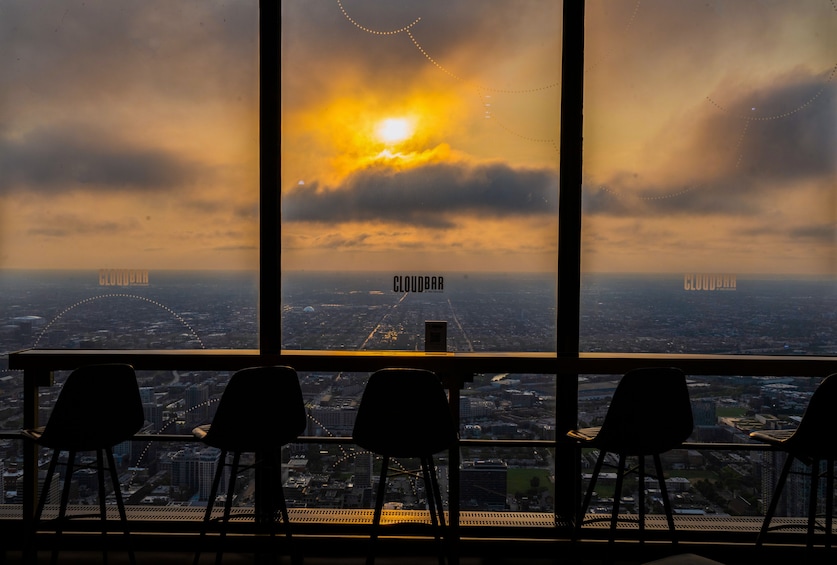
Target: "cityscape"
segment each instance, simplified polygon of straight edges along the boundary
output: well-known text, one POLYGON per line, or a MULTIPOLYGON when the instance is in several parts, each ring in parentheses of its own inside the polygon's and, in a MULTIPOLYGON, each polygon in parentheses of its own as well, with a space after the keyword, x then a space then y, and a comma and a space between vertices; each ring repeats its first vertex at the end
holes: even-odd
MULTIPOLYGON (((253 349, 258 347, 258 276, 250 272, 132 272, 127 275, 89 271, 4 271, 0 277, 0 399, 0 429, 13 432, 22 426, 23 376, 8 369, 8 352, 29 348, 112 349, 253 349)), ((554 351, 556 332, 555 275, 462 273, 304 273, 286 274, 283 280, 283 349, 424 350, 426 320, 447 322, 447 351, 554 351), (434 284, 409 285, 410 277, 435 278, 434 284)), ((832 279, 687 274, 583 276, 580 324, 581 351, 785 355, 837 355, 837 295, 832 279)), ((727 376, 688 377, 695 425, 692 441, 748 443, 750 430, 796 426, 819 379, 727 376)), ((668 488, 676 513, 761 515, 784 456, 770 451, 674 450, 664 457, 668 488)), ((460 505, 463 510, 552 512, 555 465, 551 448, 482 446, 460 448, 460 505)), ((460 436, 464 439, 555 439, 555 375, 481 374, 460 393, 460 436)), ((128 504, 205 506, 220 452, 196 442, 134 442, 116 447, 128 504)), ((284 454, 283 480, 288 504, 295 507, 371 508, 376 457, 351 445, 313 441, 289 445, 284 454)), ((193 427, 210 422, 230 372, 145 371, 137 373, 145 412, 145 433, 190 434, 193 427)), ((305 436, 350 436, 367 373, 299 373, 309 421, 305 436)), ((579 426, 600 424, 619 375, 587 375, 579 378, 579 426)), ((21 501, 21 441, 8 439, 0 443, 5 502, 21 501)), ((387 502, 394 508, 424 508, 423 484, 404 477, 390 482, 387 502)), ((805 481, 792 478, 777 514, 805 515, 807 498, 805 481)), ((92 502, 96 495, 95 477, 79 472, 72 497, 81 502, 92 502)), ((606 513, 615 482, 607 473, 599 480, 594 509, 606 513)), ((45 423, 61 387, 40 388, 40 421, 45 423)), ((253 482, 237 481, 236 505, 252 504, 253 482)), ((635 481, 624 485, 623 500, 630 511, 641 494, 635 481)), ((659 492, 651 481, 642 490, 654 512, 661 511, 659 492)), ((447 459, 441 453, 437 461, 443 491, 447 491, 447 459)), ((582 472, 589 475, 596 453, 582 453, 582 472)), ((58 478, 49 495, 58 497, 58 478)), ((56 385, 67 377, 57 373, 56 385)))

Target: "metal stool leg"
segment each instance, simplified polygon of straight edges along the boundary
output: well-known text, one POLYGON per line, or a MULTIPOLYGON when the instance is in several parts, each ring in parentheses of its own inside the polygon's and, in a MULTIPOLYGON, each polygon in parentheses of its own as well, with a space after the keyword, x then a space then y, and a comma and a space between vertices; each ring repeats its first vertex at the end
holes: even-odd
POLYGON ((131 565, 136 565, 135 556, 131 542, 131 537, 124 502, 121 491, 118 475, 112 450, 108 448, 105 452, 107 457, 110 474, 114 490, 114 494, 120 519, 123 525, 123 530, 127 544, 129 560, 131 565))
POLYGON ((38 502, 32 522, 31 529, 27 534, 28 537, 25 550, 24 563, 31 563, 36 561, 37 553, 37 548, 36 539, 42 515, 57 465, 60 454, 59 450, 55 450, 50 460, 47 471, 46 477, 38 497, 38 502))
POLYGON ((825 539, 825 548, 831 548, 833 513, 834 471, 834 458, 828 458, 826 462, 827 466, 826 471, 826 494, 825 539))
POLYGON ((604 462, 606 455, 606 451, 600 450, 599 455, 594 466, 590 482, 583 501, 578 511, 575 527, 573 529, 573 541, 580 539, 581 530, 587 510, 592 499, 592 495, 594 491, 598 477, 604 462))
POLYGON ((58 549, 58 544, 63 528, 63 523, 66 518, 66 514, 69 498, 70 489, 72 478, 74 462, 76 453, 75 451, 69 451, 67 463, 65 471, 65 480, 60 502, 59 507, 59 515, 56 523, 55 542, 51 557, 51 561, 52 565, 57 565, 58 549))
POLYGON ((202 545, 205 538, 206 532, 211 516, 220 483, 227 452, 222 450, 219 457, 219 462, 217 466, 211 487, 210 493, 199 536, 198 546, 194 556, 193 565, 198 565, 202 548, 202 545))
POLYGON ((623 484, 626 463, 625 462, 626 456, 620 453, 619 457, 613 505, 611 520, 610 533, 609 542, 612 544, 615 540, 615 532, 617 528, 618 520, 618 515, 621 499, 621 492, 623 484))
POLYGON ((668 524, 672 537, 672 543, 676 545, 677 541, 675 526, 673 519, 673 513, 666 486, 660 456, 656 453, 653 458, 660 487, 663 504, 668 524))
POLYGON ((820 460, 814 458, 811 462, 810 491, 809 495, 808 516, 806 543, 809 549, 813 547, 814 535, 816 526, 819 474, 820 470, 819 466, 820 460))
POLYGON ((378 491, 375 502, 375 506, 369 544, 369 548, 366 561, 367 565, 373 565, 375 556, 374 548, 376 544, 378 536, 378 532, 386 490, 386 480, 389 463, 389 456, 384 455, 383 458, 381 471, 379 479, 378 491))
POLYGON ((762 544, 765 536, 769 528, 770 523, 778 505, 778 501, 782 492, 794 459, 789 453, 774 491, 772 500, 767 512, 757 539, 756 544, 758 546, 762 544))
POLYGON ((645 472, 645 458, 641 454, 638 458, 637 470, 638 472, 638 514, 639 542, 644 544, 645 538, 645 517, 646 513, 645 508, 645 495, 644 490, 646 473, 645 472))
POLYGON ((431 519, 431 526, 434 532, 434 537, 439 549, 439 565, 444 565, 445 561, 445 555, 443 539, 440 528, 444 528, 444 518, 442 514, 443 510, 438 492, 438 486, 435 480, 435 470, 433 464, 432 457, 421 457, 421 466, 431 519))
POLYGON ((235 480, 239 467, 241 452, 235 451, 233 454, 233 460, 230 466, 230 474, 228 482, 228 486, 220 532, 219 537, 219 544, 216 553, 216 565, 220 565, 222 560, 223 550, 222 543, 224 539, 231 512, 232 499, 234 494, 235 480))
POLYGON ((104 463, 101 449, 96 449, 96 469, 101 527, 102 527, 103 563, 107 564, 108 555, 107 552, 107 526, 106 503, 106 496, 104 474, 104 463))

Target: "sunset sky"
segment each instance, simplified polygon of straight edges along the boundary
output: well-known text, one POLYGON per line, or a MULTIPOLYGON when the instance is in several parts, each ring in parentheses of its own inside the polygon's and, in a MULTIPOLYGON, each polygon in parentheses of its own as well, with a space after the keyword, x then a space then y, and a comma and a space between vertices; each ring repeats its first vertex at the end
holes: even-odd
MULTIPOLYGON (((558 194, 561 3, 548 0, 284 0, 282 39, 282 166, 283 266, 288 269, 370 269, 392 271, 549 271, 555 267, 558 194)), ((257 268, 258 251, 258 26, 256 1, 0 1, 0 268, 257 268)), ((830 0, 724 1, 587 1, 585 110, 584 269, 598 271, 812 273, 837 275, 837 4, 830 0)))

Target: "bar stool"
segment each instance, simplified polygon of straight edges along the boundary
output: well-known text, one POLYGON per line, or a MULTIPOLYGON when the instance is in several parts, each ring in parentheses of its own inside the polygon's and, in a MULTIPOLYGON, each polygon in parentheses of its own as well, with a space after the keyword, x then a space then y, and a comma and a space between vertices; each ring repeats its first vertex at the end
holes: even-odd
POLYGON ((685 374, 678 368, 639 368, 626 373, 616 388, 602 426, 568 431, 567 435, 585 447, 597 448, 599 453, 585 497, 576 520, 575 537, 579 537, 583 523, 603 520, 595 518, 584 520, 607 452, 619 455, 610 530, 610 541, 613 542, 618 521, 618 513, 624 476, 637 471, 640 488, 638 521, 640 541, 644 538, 645 520, 644 488, 645 480, 645 456, 652 456, 664 508, 672 539, 676 543, 672 511, 668 497, 660 458, 660 454, 680 446, 693 431, 693 419, 685 374), (625 470, 627 456, 637 456, 637 467, 625 470))
POLYGON ((437 375, 430 371, 418 369, 392 369, 379 370, 372 374, 362 396, 353 430, 353 440, 359 447, 382 456, 382 461, 367 557, 367 564, 374 564, 374 547, 377 540, 385 494, 390 458, 419 458, 435 538, 439 548, 439 562, 444 565, 445 553, 440 533, 447 541, 444 511, 433 455, 449 448, 456 438, 456 427, 451 417, 445 391, 437 375))
POLYGON ((799 426, 794 430, 770 430, 756 431, 749 434, 752 439, 770 444, 775 449, 786 453, 787 457, 779 478, 757 539, 757 546, 762 544, 768 530, 781 528, 782 526, 769 527, 794 461, 797 460, 810 467, 810 488, 807 533, 807 544, 809 548, 813 546, 815 529, 825 530, 825 547, 831 547, 834 481, 834 465, 837 454, 837 422, 832 411, 837 403, 837 372, 825 378, 817 388, 810 400, 799 426), (825 519, 825 527, 816 524, 818 492, 818 482, 820 475, 820 464, 826 462, 825 519))
MULTIPOLYGON (((281 480, 281 448, 301 435, 306 425, 306 416, 302 394, 297 374, 293 368, 285 366, 243 368, 234 374, 225 388, 211 424, 197 427, 192 434, 206 445, 220 449, 220 455, 214 476, 200 535, 200 542, 194 558, 195 565, 199 562, 202 544, 209 524, 224 469, 228 465, 230 472, 219 537, 223 540, 230 517, 236 477, 240 470, 255 467, 261 492, 256 492, 255 518, 257 522, 269 522, 272 537, 274 521, 273 503, 278 505, 289 545, 292 541, 290 523, 281 480), (240 469, 240 459, 243 452, 255 452, 255 463, 240 469), (232 462, 228 464, 226 460, 228 452, 232 454, 232 462)), ((221 562, 222 550, 220 542, 216 554, 216 564, 221 562)))
MULTIPOLYGON (((77 452, 95 451, 98 483, 99 513, 103 525, 102 534, 107 537, 105 493, 105 456, 116 500, 119 515, 127 541, 130 563, 136 563, 130 544, 130 534, 113 453, 114 446, 130 439, 140 430, 145 420, 135 373, 132 366, 125 364, 98 364, 78 368, 67 378, 45 426, 34 429, 22 430, 23 436, 53 451, 34 518, 30 541, 26 551, 32 551, 49 491, 61 451, 68 452, 58 516, 56 522, 56 542, 52 554, 52 563, 57 561, 57 543, 62 531, 63 522, 70 518, 86 517, 90 515, 67 515, 71 481, 77 452)), ((107 554, 105 543, 104 554, 106 560, 107 554)))

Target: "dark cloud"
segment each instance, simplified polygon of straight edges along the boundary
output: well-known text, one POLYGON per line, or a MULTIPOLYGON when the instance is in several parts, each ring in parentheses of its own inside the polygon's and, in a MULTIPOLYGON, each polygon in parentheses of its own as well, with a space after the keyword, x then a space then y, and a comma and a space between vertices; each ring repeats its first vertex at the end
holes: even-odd
POLYGON ((790 234, 792 238, 819 242, 825 244, 837 242, 837 223, 831 223, 829 224, 817 224, 793 229, 790 234))
POLYGON ((770 84, 761 88, 738 92, 737 96, 705 122, 695 141, 695 151, 707 155, 710 161, 734 166, 737 172, 759 179, 801 180, 837 173, 837 163, 834 158, 834 150, 837 143, 837 85, 834 81, 834 69, 815 77, 800 68, 777 78, 770 84), (746 124, 747 130, 742 133, 742 129, 746 124))
POLYGON ((51 106, 69 101, 79 104, 97 103, 112 104, 117 100, 133 97, 143 99, 164 95, 167 99, 199 96, 203 99, 223 97, 244 97, 251 101, 257 85, 258 1, 171 2, 164 0, 150 0, 142 2, 4 2, 0 7, 0 72, 4 79, 4 95, 7 101, 23 106, 42 105, 51 106))
POLYGON ((0 137, 0 194, 22 189, 36 193, 57 193, 71 188, 82 187, 92 190, 109 191, 118 190, 161 191, 179 186, 199 173, 197 167, 155 148, 134 146, 97 132, 66 126, 55 126, 30 132, 24 135, 0 137))
MULTIPOLYGON (((683 178, 685 173, 693 176, 690 182, 644 177, 623 170, 600 182, 589 182, 585 188, 585 213, 625 216, 653 213, 677 215, 693 214, 752 215, 773 204, 780 194, 803 182, 820 185, 825 196, 827 191, 833 191, 837 172, 834 149, 837 144, 837 88, 833 71, 814 75, 801 69, 796 69, 760 87, 738 90, 724 89, 726 97, 722 105, 709 96, 703 110, 693 112, 701 118, 691 125, 675 124, 668 128, 679 136, 688 136, 675 161, 663 165, 669 176, 683 178)), ((679 140, 662 136, 653 140, 656 147, 678 144, 679 140)))
POLYGON ((258 251, 258 246, 250 245, 238 245, 236 246, 219 246, 212 248, 214 251, 227 252, 258 251))
POLYGON ((87 218, 72 214, 62 214, 48 217, 41 227, 34 227, 28 230, 28 235, 44 237, 64 238, 82 235, 88 236, 93 235, 111 236, 115 233, 126 233, 126 231, 134 231, 138 226, 135 220, 129 219, 122 223, 114 221, 87 218))
POLYGON ((552 171, 536 169, 516 169, 504 164, 469 165, 464 163, 452 164, 427 164, 408 170, 398 171, 385 167, 370 168, 351 175, 339 188, 322 190, 314 183, 288 190, 283 197, 283 216, 286 221, 337 223, 355 221, 383 221, 442 228, 453 227, 456 216, 467 215, 497 218, 511 216, 554 216, 557 210, 557 175, 552 171))

